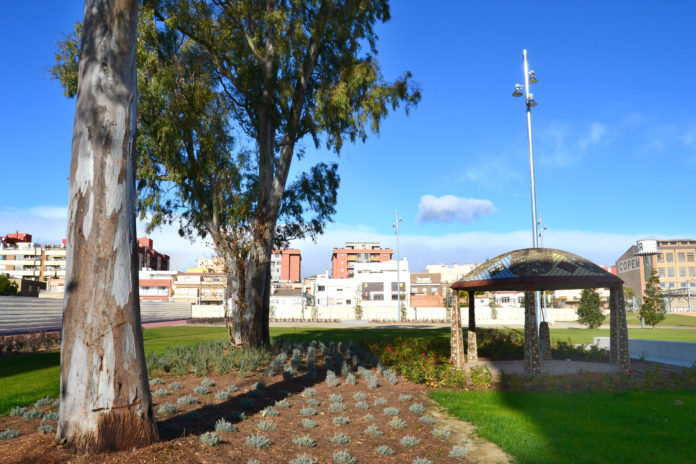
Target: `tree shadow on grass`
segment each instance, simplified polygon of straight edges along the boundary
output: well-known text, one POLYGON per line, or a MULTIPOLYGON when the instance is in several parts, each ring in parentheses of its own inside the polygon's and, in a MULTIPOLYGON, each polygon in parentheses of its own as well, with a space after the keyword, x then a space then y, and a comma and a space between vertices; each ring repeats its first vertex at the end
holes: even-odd
POLYGON ((0 378, 23 374, 37 370, 60 366, 60 351, 53 351, 47 352, 23 354, 7 358, 0 359, 0 378))

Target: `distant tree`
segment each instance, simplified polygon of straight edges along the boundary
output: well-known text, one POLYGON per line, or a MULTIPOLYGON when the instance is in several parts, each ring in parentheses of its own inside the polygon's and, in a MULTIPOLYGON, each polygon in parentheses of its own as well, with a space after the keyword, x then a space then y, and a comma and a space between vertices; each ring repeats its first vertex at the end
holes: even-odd
POLYGON ((629 307, 632 311, 633 305, 633 299, 635 296, 635 292, 632 288, 628 287, 624 287, 623 291, 624 295, 625 304, 625 308, 629 309, 629 307))
POLYGON ((356 319, 361 320, 363 316, 363 308, 361 304, 362 295, 361 286, 358 286, 355 293, 355 303, 354 307, 353 307, 356 319))
POLYGON ((581 297, 577 308, 578 320, 582 324, 586 325, 588 329, 596 329, 604 322, 604 316, 601 307, 601 299, 597 289, 584 289, 581 294, 581 297))
POLYGON ((491 313, 491 318, 495 320, 498 318, 498 313, 497 306, 495 298, 495 294, 491 291, 489 294, 489 306, 491 313))
POLYGON ((664 298, 659 286, 659 278, 654 268, 651 275, 651 276, 646 283, 646 285, 643 297, 643 302, 640 308, 640 315, 648 325, 654 327, 665 319, 666 313, 664 298))
POLYGON ((14 296, 18 295, 18 287, 16 283, 8 278, 5 274, 0 274, 0 296, 14 296))

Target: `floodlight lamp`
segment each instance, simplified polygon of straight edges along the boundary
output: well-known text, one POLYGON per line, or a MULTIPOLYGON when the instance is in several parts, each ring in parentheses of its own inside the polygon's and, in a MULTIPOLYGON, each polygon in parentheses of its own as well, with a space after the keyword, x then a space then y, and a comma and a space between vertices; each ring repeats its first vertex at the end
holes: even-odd
POLYGON ((532 70, 533 71, 529 71, 529 82, 530 84, 534 84, 538 82, 538 80, 535 76, 535 72, 532 70))
POLYGON ((521 86, 520 84, 516 84, 515 87, 515 89, 512 95, 514 97, 520 97, 524 94, 521 91, 521 86))
POLYGON ((534 98, 533 94, 530 93, 528 98, 527 101, 527 105, 530 107, 538 106, 534 98))

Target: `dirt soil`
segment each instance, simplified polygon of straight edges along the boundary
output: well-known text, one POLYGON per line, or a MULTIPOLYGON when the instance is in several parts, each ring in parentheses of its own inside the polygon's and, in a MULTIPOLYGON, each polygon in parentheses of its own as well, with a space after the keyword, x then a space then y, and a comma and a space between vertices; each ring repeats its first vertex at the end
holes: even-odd
MULTIPOLYGON (((175 380, 184 387, 165 396, 153 397, 153 405, 161 438, 159 442, 142 449, 91 456, 77 455, 56 443, 55 433, 41 434, 37 432, 42 419, 24 419, 20 416, 0 417, 0 431, 10 428, 20 431, 20 437, 0 441, 0 461, 6 464, 17 463, 238 463, 245 464, 253 460, 263 463, 287 463, 299 455, 305 454, 321 463, 332 463, 335 451, 347 450, 360 463, 410 463, 417 457, 427 458, 434 463, 480 462, 485 463, 512 462, 509 458, 495 446, 476 437, 471 426, 448 416, 427 396, 425 387, 413 384, 400 377, 397 385, 392 385, 375 371, 380 383, 377 389, 367 389, 367 380, 356 374, 357 385, 345 384, 341 376, 339 386, 331 387, 325 382, 310 381, 301 371, 299 376, 286 381, 280 374, 269 378, 257 372, 243 378, 235 374, 216 375, 212 372, 206 377, 216 382, 209 394, 197 395, 192 392, 203 378, 191 376, 160 375, 165 384, 152 386, 151 391, 166 387, 175 380), (246 412, 247 418, 236 422, 237 431, 217 434, 223 439, 220 445, 212 447, 201 442, 200 435, 215 429, 215 421, 229 416, 233 410, 246 412), (309 399, 301 394, 306 387, 316 389, 316 395, 311 398, 321 402, 316 408, 318 414, 309 418, 318 424, 317 428, 305 429, 300 426, 300 409, 307 406, 309 399), (390 417, 383 413, 384 407, 397 407, 407 427, 401 430, 389 426, 390 417), (418 420, 421 415, 409 411, 409 406, 416 402, 423 403, 429 415, 436 420, 436 425, 428 425, 418 420), (261 434, 272 440, 269 448, 259 450, 246 444, 246 438, 252 434, 261 434), (262 410, 286 396, 291 408, 274 407, 280 414, 276 417, 262 417, 262 410), (335 413, 329 410, 331 394, 341 394, 347 410, 335 413), (310 435, 316 442, 316 447, 304 448, 292 443, 292 437, 310 435), (228 400, 216 400, 213 394, 231 384, 238 386, 238 392, 231 392, 228 400), (464 445, 470 453, 467 459, 448 456, 453 445, 464 445), (448 426, 453 433, 448 440, 432 436, 433 427, 448 426), (358 409, 352 395, 360 391, 367 395, 368 410, 358 409), (164 403, 175 404, 180 412, 170 415, 157 414, 157 408, 164 403), (177 405, 177 398, 190 394, 197 396, 199 404, 177 405), (334 444, 328 439, 339 432, 351 437, 349 444, 334 444), (404 435, 410 435, 421 441, 416 447, 405 447, 399 442, 404 435), (256 424, 262 419, 271 419, 276 430, 260 431, 256 424), (366 427, 375 424, 384 434, 377 438, 363 433, 366 427), (386 445, 396 452, 390 456, 379 456, 374 449, 381 445, 386 445), (266 387, 259 396, 254 395, 254 382, 264 382, 266 387), (346 425, 335 425, 332 419, 338 416, 347 417, 351 422, 346 425), (253 399, 254 406, 245 410, 239 402, 245 399, 253 399), (412 401, 399 400, 402 394, 412 395, 412 401), (385 398, 386 405, 375 405, 376 398, 385 398), (366 413, 374 415, 374 422, 363 418, 366 413)), ((317 366, 321 367, 324 361, 317 351, 317 366)), ((45 413, 56 408, 44 406, 39 408, 45 413)), ((319 378, 324 377, 320 368, 319 378)))

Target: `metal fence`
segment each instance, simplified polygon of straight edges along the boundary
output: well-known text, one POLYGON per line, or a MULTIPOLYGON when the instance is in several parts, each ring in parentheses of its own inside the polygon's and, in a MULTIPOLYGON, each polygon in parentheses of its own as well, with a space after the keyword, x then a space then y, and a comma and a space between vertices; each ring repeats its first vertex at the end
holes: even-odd
MULTIPOLYGON (((62 311, 63 299, 58 299, 23 297, 0 297, 0 334, 7 334, 33 332, 43 330, 60 330, 62 325, 62 311)), ((142 322, 156 322, 187 319, 191 318, 191 303, 179 303, 144 301, 140 304, 142 322)))

